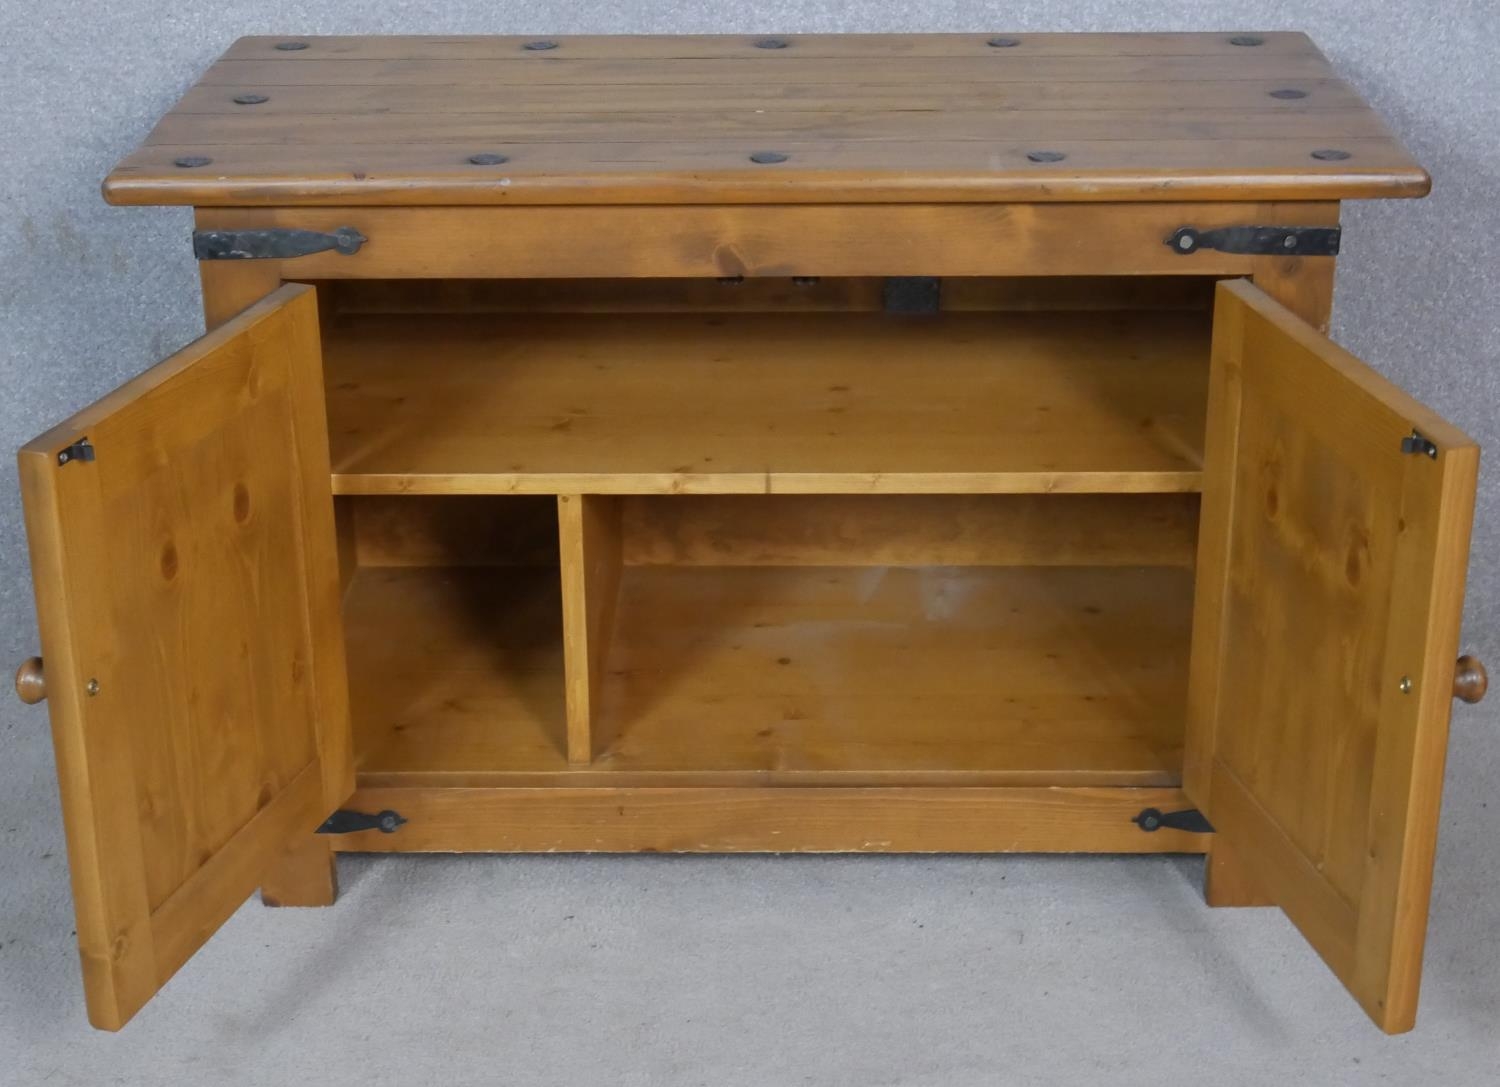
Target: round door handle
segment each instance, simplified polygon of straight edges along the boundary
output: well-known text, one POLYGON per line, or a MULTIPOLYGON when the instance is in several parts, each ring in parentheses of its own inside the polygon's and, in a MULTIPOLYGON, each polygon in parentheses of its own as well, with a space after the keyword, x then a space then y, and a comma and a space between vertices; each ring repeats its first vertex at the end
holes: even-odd
POLYGON ((42 657, 31 657, 22 662, 15 674, 15 690, 21 701, 29 705, 40 703, 46 698, 46 689, 42 657))
POLYGON ((1456 664, 1453 688, 1454 697, 1471 704, 1480 702, 1487 692, 1488 680, 1486 668, 1479 659, 1471 655, 1466 654, 1459 657, 1456 664))

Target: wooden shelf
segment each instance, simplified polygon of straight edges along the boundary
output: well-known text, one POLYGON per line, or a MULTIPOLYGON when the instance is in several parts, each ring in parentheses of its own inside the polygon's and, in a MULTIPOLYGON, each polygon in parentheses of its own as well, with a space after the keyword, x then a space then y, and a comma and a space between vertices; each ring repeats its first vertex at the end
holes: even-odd
POLYGON ((1154 311, 1090 313, 950 313, 928 318, 866 313, 343 316, 332 319, 325 341, 334 490, 340 494, 567 493, 905 493, 1188 492, 1200 489, 1209 330, 1204 314, 1154 311))
POLYGON ((626 567, 595 724, 605 734, 595 763, 570 770, 565 757, 561 652, 555 617, 557 571, 508 568, 366 570, 354 580, 345 612, 362 785, 936 784, 1173 786, 1179 783, 1192 576, 1186 569, 1131 567, 798 567, 626 567))

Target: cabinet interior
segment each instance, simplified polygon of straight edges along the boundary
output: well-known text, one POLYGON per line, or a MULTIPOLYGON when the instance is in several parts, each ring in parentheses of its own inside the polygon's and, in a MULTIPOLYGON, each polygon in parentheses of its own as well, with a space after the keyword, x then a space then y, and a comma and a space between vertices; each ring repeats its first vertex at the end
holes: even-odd
POLYGON ((347 282, 319 284, 357 763, 362 784, 976 784, 1179 785, 1208 362, 1210 279, 1152 279, 944 281, 942 314, 923 316, 884 313, 882 280, 347 282))

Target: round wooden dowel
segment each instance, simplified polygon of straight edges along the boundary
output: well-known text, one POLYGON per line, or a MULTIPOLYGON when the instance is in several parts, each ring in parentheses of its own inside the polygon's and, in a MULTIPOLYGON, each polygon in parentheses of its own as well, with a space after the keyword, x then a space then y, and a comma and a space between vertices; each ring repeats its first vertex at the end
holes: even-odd
POLYGON ((1465 654, 1457 659, 1453 688, 1454 697, 1471 704, 1480 702, 1487 692, 1488 682, 1487 672, 1483 664, 1476 657, 1465 654))
POLYGON ((22 702, 32 706, 46 699, 46 691, 42 657, 31 657, 22 662, 15 674, 15 688, 18 696, 22 702))

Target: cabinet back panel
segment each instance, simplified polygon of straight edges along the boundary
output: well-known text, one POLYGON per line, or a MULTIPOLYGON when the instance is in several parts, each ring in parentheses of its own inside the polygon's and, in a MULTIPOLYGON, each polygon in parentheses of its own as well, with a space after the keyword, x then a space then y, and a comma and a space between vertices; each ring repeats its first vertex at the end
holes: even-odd
POLYGON ((360 567, 423 566, 509 566, 554 567, 559 564, 556 501, 549 496, 401 496, 340 496, 340 520, 347 526, 353 562, 360 567))
MULTIPOLYGON (((1192 567, 1195 557, 1199 500, 1196 494, 1137 495, 646 495, 622 497, 622 559, 627 566, 698 565, 752 566, 839 565, 1054 565, 1192 567)), ((556 502, 548 496, 405 496, 340 496, 337 501, 348 575, 356 568, 402 566, 555 566, 559 563, 556 502)))
POLYGON ((1193 566, 1196 545, 1198 496, 1193 494, 1152 495, 797 495, 629 496, 623 499, 623 560, 626 565, 793 566, 797 565, 1124 566, 1193 566))
MULTIPOLYGON (((883 308, 883 277, 778 277, 756 278, 564 279, 330 280, 317 283, 318 294, 337 314, 514 313, 877 311, 883 308)), ((1216 276, 949 277, 942 281, 942 306, 949 311, 1043 310, 1209 310, 1216 276)))

